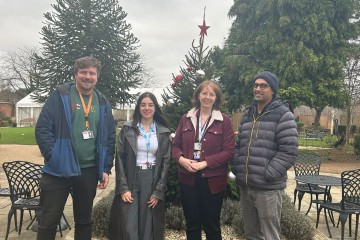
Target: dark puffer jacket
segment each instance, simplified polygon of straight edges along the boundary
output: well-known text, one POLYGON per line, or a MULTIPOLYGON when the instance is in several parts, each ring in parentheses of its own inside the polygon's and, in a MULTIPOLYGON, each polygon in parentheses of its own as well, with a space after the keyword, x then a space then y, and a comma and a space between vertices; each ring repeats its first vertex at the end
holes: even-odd
POLYGON ((236 177, 237 184, 243 187, 250 187, 255 189, 268 190, 276 190, 285 188, 287 179, 287 170, 293 165, 297 158, 298 152, 298 137, 297 128, 293 115, 285 104, 279 98, 275 97, 264 109, 261 114, 256 115, 256 101, 248 108, 243 117, 239 128, 238 139, 236 143, 236 150, 232 170, 236 177))

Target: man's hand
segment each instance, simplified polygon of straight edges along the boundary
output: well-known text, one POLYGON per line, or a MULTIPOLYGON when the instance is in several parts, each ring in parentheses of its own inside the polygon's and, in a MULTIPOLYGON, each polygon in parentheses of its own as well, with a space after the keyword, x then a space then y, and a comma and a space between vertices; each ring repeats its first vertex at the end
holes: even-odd
POLYGON ((109 180, 109 175, 107 173, 103 172, 103 178, 102 182, 99 183, 97 187, 100 189, 105 189, 107 187, 109 180))

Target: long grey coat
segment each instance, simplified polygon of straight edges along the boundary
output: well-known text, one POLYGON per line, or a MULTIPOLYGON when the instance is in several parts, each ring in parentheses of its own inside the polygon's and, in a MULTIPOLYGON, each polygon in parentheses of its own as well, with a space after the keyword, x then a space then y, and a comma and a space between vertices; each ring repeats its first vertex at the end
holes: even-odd
POLYGON ((236 176, 236 180, 239 186, 265 190, 277 190, 286 188, 287 174, 287 170, 293 165, 297 158, 298 152, 298 137, 297 128, 294 117, 285 104, 276 97, 264 108, 263 112, 257 115, 256 103, 252 104, 245 113, 242 119, 239 129, 234 160, 232 162, 233 166, 232 171, 236 176))
MULTIPOLYGON (((137 139, 137 135, 135 131, 131 126, 131 122, 126 122, 120 132, 117 144, 117 153, 115 161, 116 179, 115 197, 111 209, 108 238, 112 240, 116 239, 127 240, 125 232, 129 207, 129 204, 122 201, 120 195, 123 193, 128 191, 132 192, 136 181, 136 176, 137 172, 136 167, 137 139)), ((156 160, 152 183, 153 195, 160 200, 153 210, 153 225, 154 239, 163 239, 165 223, 165 194, 167 177, 170 163, 171 143, 169 137, 169 129, 157 123, 156 124, 156 130, 158 142, 158 148, 156 154, 156 160)))

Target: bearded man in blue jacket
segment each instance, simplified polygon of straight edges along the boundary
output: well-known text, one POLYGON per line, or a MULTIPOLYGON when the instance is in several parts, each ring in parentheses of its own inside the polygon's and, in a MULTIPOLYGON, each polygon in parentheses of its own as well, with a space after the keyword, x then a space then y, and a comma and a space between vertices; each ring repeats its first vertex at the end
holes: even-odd
POLYGON ((45 160, 42 177, 40 181, 41 192, 40 197, 40 203, 42 207, 42 215, 39 223, 37 240, 48 240, 55 239, 57 226, 60 221, 69 193, 72 195, 75 226, 75 240, 91 240, 91 218, 93 202, 96 194, 96 188, 104 189, 108 185, 110 171, 113 165, 115 137, 115 126, 110 103, 95 87, 101 70, 101 62, 95 58, 88 56, 76 60, 74 68, 75 76, 75 83, 66 83, 57 87, 50 95, 42 109, 35 128, 36 141, 45 160))
POLYGON ((236 177, 236 181, 241 190, 241 203, 244 220, 244 230, 246 239, 251 239, 280 240, 280 232, 281 234, 280 222, 282 207, 282 196, 286 187, 287 175, 287 170, 292 167, 297 158, 298 152, 298 134, 294 116, 285 103, 281 101, 277 94, 279 87, 279 80, 276 75, 268 71, 264 71, 256 75, 253 80, 253 89, 254 101, 246 110, 240 124, 236 146, 236 150, 232 170, 236 177))

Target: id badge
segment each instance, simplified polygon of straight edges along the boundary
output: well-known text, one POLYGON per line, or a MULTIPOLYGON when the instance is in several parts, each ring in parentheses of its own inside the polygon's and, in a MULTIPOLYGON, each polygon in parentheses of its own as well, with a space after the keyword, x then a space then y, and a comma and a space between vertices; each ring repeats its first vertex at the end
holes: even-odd
POLYGON ((85 140, 94 138, 94 134, 93 131, 87 130, 82 132, 83 138, 85 140))
POLYGON ((200 160, 201 151, 194 151, 194 160, 200 160))
POLYGON ((195 142, 194 145, 194 151, 200 151, 201 149, 201 142, 195 142))

